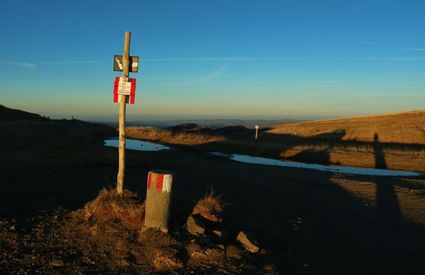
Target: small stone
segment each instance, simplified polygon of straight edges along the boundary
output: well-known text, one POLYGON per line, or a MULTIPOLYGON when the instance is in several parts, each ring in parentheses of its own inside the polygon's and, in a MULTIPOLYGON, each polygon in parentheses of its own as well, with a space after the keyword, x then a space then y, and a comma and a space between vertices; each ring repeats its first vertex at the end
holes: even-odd
POLYGON ((50 265, 53 267, 62 267, 64 266, 64 262, 62 260, 58 259, 53 259, 55 260, 50 261, 50 265))
POLYGON ((194 235, 203 235, 205 232, 205 226, 203 222, 197 218, 191 215, 191 216, 188 217, 187 222, 187 228, 189 232, 190 233, 194 235))
POLYGON ((223 232, 220 230, 215 229, 217 230, 213 230, 213 232, 216 236, 221 237, 223 236, 223 232))
POLYGON ((227 258, 240 259, 242 258, 242 251, 238 246, 234 245, 228 245, 225 250, 225 254, 227 258))
POLYGON ((250 238, 242 231, 240 231, 236 239, 243 245, 246 250, 252 253, 256 253, 259 251, 259 247, 254 244, 252 238, 250 238))

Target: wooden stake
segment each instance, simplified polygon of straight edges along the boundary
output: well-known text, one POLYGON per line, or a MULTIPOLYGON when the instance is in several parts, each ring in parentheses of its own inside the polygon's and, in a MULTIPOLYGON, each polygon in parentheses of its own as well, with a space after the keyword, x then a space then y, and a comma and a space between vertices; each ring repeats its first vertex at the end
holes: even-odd
MULTIPOLYGON (((119 163, 117 179, 117 190, 118 194, 122 194, 123 190, 124 181, 125 173, 125 148, 126 144, 125 137, 125 117, 126 109, 127 95, 120 95, 119 116, 119 163)), ((131 32, 125 32, 124 46, 123 59, 123 81, 127 82, 129 75, 129 57, 131 32)))

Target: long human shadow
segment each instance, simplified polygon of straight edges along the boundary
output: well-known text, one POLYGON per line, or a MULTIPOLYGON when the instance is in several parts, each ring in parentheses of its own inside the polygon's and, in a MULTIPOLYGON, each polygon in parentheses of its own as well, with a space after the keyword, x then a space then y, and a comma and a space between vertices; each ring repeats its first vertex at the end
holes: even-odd
MULTIPOLYGON (((394 185, 393 185, 386 181, 384 177, 377 177, 375 182, 376 188, 376 208, 381 211, 385 211, 392 214, 397 216, 401 215, 399 202, 395 192, 394 185)), ((383 148, 379 141, 379 135, 375 132, 373 145, 375 162, 375 168, 382 169, 388 169, 387 165, 383 148)))

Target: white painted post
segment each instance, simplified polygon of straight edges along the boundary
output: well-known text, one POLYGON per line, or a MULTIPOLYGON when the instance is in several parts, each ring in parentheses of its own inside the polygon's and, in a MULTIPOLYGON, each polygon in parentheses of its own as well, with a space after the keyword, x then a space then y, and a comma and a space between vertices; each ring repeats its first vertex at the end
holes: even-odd
POLYGON ((255 125, 255 140, 259 139, 258 138, 258 135, 259 125, 255 125))
POLYGON ((158 229, 165 233, 169 232, 168 231, 168 221, 170 206, 171 191, 172 187, 173 173, 169 171, 159 170, 155 170, 148 173, 147 186, 146 198, 145 211, 145 217, 144 226, 147 228, 153 228, 158 229))

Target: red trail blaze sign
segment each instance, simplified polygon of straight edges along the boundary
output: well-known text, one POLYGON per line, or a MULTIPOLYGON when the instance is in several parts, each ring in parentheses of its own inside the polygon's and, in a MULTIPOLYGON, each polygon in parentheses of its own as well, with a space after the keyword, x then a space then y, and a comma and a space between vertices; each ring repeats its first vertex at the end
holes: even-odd
POLYGON ((120 102, 120 95, 128 95, 126 104, 127 103, 133 104, 135 103, 135 99, 136 79, 134 78, 129 78, 128 81, 123 81, 123 77, 116 77, 114 82, 113 97, 113 102, 118 103, 120 102))

